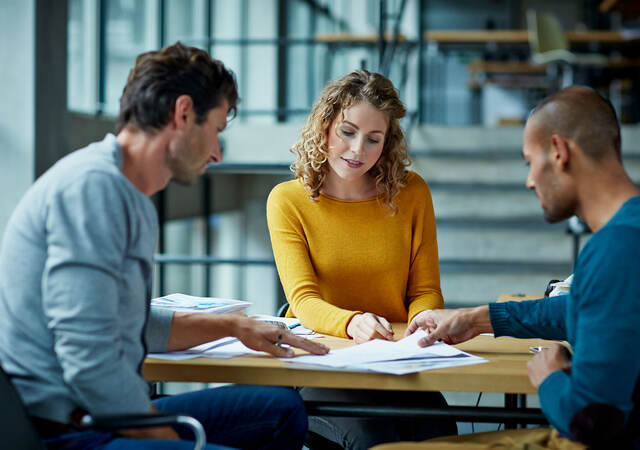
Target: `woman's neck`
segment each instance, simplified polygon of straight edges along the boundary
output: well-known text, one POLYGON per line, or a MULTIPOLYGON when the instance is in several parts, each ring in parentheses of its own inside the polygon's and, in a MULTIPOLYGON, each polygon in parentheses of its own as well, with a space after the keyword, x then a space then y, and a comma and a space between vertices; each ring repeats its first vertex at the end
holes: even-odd
POLYGON ((330 172, 327 177, 320 191, 323 194, 336 198, 344 200, 364 200, 376 197, 378 193, 375 179, 367 175, 358 178, 353 180, 345 180, 330 172))

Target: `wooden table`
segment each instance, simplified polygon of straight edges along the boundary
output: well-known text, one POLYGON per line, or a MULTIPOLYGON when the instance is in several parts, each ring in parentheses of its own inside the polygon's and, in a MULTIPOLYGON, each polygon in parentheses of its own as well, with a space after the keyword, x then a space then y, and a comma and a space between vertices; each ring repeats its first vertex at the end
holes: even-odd
MULTIPOLYGON (((532 356, 529 352, 529 346, 549 344, 547 340, 533 339, 496 338, 483 335, 455 347, 486 359, 488 363, 426 371, 401 376, 366 372, 355 372, 325 368, 301 368, 266 355, 241 356, 227 359, 200 358, 180 361, 171 361, 147 358, 143 367, 143 374, 150 381, 211 382, 264 385, 359 389, 419 391, 489 392, 508 394, 505 399, 505 408, 449 407, 445 410, 430 408, 407 408, 396 404, 387 407, 360 405, 340 405, 324 402, 309 402, 307 406, 310 415, 329 415, 383 417, 431 417, 454 416, 459 420, 466 420, 513 423, 546 423, 539 409, 528 409, 522 400, 523 394, 537 393, 528 380, 526 365, 532 356)), ((353 341, 335 337, 323 337, 320 341, 334 349, 353 345, 353 341)), ((407 324, 394 322, 393 326, 397 338, 402 337, 407 324)), ((515 298, 512 296, 500 296, 499 301, 515 298)), ((540 296, 524 296, 516 299, 536 298, 540 296)))
MULTIPOLYGON (((489 363, 440 369, 399 376, 386 374, 365 372, 354 372, 321 368, 298 368, 293 365, 266 355, 253 355, 222 359, 201 358, 179 361, 171 361, 149 358, 145 362, 143 370, 144 376, 151 381, 210 382, 222 382, 267 385, 391 390, 480 392, 509 393, 536 393, 527 376, 526 363, 531 357, 529 346, 544 345, 546 341, 535 339, 494 338, 490 336, 479 336, 455 347, 486 359, 489 363)), ((353 345, 353 341, 334 337, 325 337, 319 341, 335 349, 353 345)), ((398 337, 403 335, 406 324, 394 323, 393 327, 398 337)))

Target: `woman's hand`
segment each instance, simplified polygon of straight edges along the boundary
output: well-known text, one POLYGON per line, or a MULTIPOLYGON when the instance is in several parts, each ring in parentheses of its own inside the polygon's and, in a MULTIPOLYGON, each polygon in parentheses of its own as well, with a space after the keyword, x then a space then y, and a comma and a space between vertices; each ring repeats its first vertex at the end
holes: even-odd
POLYGON ((374 339, 393 340, 394 334, 391 324, 384 318, 371 313, 364 313, 353 316, 348 325, 346 330, 349 337, 353 338, 358 344, 374 339))

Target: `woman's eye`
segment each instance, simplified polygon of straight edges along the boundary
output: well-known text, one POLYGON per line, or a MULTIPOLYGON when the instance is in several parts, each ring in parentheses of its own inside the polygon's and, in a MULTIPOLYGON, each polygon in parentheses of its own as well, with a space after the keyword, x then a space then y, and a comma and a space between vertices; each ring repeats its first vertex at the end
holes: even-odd
POLYGON ((355 133, 351 131, 342 129, 343 130, 340 130, 342 135, 349 137, 354 136, 355 133))
POLYGON ((372 144, 377 144, 381 141, 378 140, 369 138, 368 141, 372 144))

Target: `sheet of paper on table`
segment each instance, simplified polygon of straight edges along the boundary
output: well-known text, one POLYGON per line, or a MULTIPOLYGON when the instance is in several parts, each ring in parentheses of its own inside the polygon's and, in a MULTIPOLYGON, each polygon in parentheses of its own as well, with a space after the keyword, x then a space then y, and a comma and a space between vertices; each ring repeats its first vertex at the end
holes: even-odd
POLYGON ((422 348, 417 345, 417 341, 427 335, 423 330, 419 330, 411 335, 398 341, 373 340, 359 345, 332 351, 326 355, 305 355, 290 359, 282 359, 288 362, 325 366, 336 368, 390 373, 398 375, 432 369, 481 363, 487 361, 443 343, 437 343, 431 346, 422 348))
POLYGON ((315 335, 322 336, 314 331, 305 327, 301 325, 300 320, 296 318, 292 318, 280 317, 268 315, 252 315, 251 318, 269 323, 275 324, 280 323, 290 330, 293 334, 298 335, 315 335))
MULTIPOLYGON (((434 369, 482 363, 487 361, 446 344, 438 343, 421 349, 416 342, 427 334, 423 330, 419 330, 409 336, 396 342, 377 340, 333 351, 326 355, 304 355, 292 358, 281 358, 281 360, 294 364, 298 364, 300 368, 311 369, 321 367, 350 371, 370 371, 400 375, 434 369)), ((231 336, 197 346, 184 351, 164 353, 151 353, 149 357, 168 360, 182 360, 201 357, 214 358, 229 358, 242 355, 265 354, 248 348, 237 339, 231 336)), ((322 335, 303 335, 302 337, 309 339, 322 335)))
POLYGON ((176 293, 156 298, 151 300, 151 306, 154 308, 169 309, 175 311, 191 313, 229 313, 242 311, 251 305, 251 302, 232 299, 217 298, 211 297, 200 297, 192 296, 180 293, 176 293))

